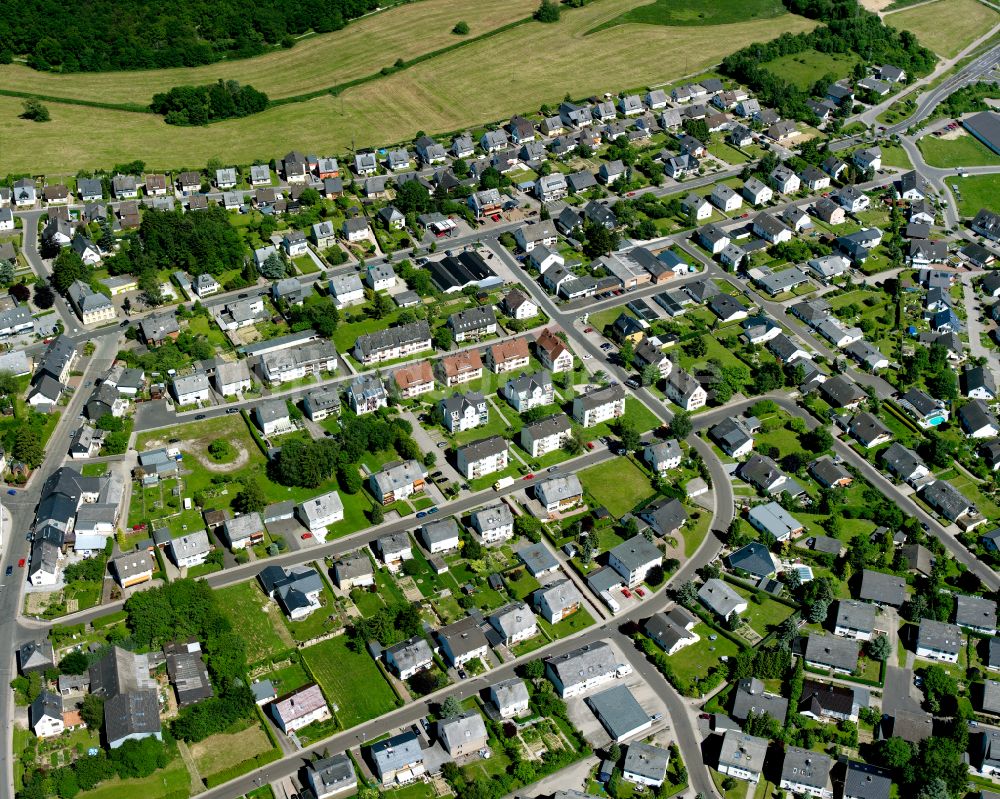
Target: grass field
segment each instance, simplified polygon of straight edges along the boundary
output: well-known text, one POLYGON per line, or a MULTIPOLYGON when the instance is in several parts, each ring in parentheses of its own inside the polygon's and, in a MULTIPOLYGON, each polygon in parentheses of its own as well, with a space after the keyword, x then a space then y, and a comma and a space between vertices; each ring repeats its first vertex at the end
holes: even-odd
POLYGON ((781 16, 787 13, 782 3, 775 0, 750 0, 746 3, 739 0, 717 0, 713 2, 686 2, 682 0, 654 0, 650 3, 634 8, 599 26, 594 30, 599 30, 630 23, 669 26, 692 26, 717 25, 741 22, 751 19, 767 19, 781 16))
POLYGON ((197 766, 199 774, 203 777, 210 776, 270 750, 272 745, 260 723, 258 722, 240 732, 229 734, 223 733, 212 735, 200 742, 189 745, 197 766))
POLYGON ((801 89, 808 89, 822 76, 829 73, 839 76, 849 75, 855 64, 861 60, 857 54, 823 53, 813 50, 787 55, 764 64, 770 72, 787 80, 801 89))
POLYGON ((253 664, 294 646, 281 617, 280 610, 262 594, 253 581, 218 589, 221 605, 229 613, 234 629, 238 630, 246 642, 248 662, 253 664))
POLYGON ((307 665, 319 683, 329 702, 337 704, 336 716, 345 729, 379 716, 395 708, 397 700, 391 688, 379 671, 377 666, 367 653, 356 653, 349 649, 344 636, 339 636, 304 649, 301 653, 307 665))
POLYGON ((973 217, 982 207, 1000 213, 1000 175, 993 175, 977 175, 964 178, 955 178, 948 182, 957 185, 961 193, 961 200, 958 205, 961 216, 973 217))
POLYGON ((397 74, 343 92, 339 97, 325 96, 310 101, 272 108, 251 118, 227 121, 204 128, 170 128, 157 116, 49 103, 52 121, 43 125, 20 119, 21 99, 0 97, 0 139, 3 143, 5 169, 9 172, 39 172, 73 174, 80 169, 104 167, 139 157, 153 170, 201 165, 215 156, 227 163, 248 163, 256 158, 271 159, 293 148, 309 152, 338 153, 351 147, 383 146, 412 137, 417 131, 448 132, 532 110, 542 103, 558 103, 568 91, 577 97, 660 83, 717 63, 723 56, 751 42, 769 39, 781 33, 810 30, 816 23, 794 15, 725 25, 675 27, 623 25, 585 37, 589 30, 641 4, 639 0, 606 0, 564 13, 558 24, 531 23, 429 60, 397 74), (518 52, 517 69, 513 73, 509 59, 496 54, 518 52))
POLYGON ((453 0, 423 0, 419 3, 400 5, 383 14, 374 15, 352 22, 340 31, 304 38, 292 48, 249 59, 229 61, 194 68, 69 74, 39 72, 20 65, 0 66, 0 85, 7 89, 109 103, 148 103, 154 93, 163 92, 175 86, 212 83, 220 79, 248 82, 274 99, 309 93, 377 72, 400 58, 406 60, 462 41, 450 31, 460 18, 470 25, 470 36, 477 36, 514 21, 530 16, 537 6, 536 0, 513 0, 505 4, 464 3, 453 0))
POLYGON ((977 38, 989 30, 997 21, 998 13, 977 0, 939 0, 919 7, 893 14, 887 20, 887 24, 901 30, 908 30, 915 34, 921 43, 942 57, 952 57, 977 38))
POLYGON ((638 503, 652 495, 653 491, 648 476, 627 459, 619 457, 591 467, 579 473, 579 477, 584 488, 615 517, 619 517, 634 509, 638 503))
POLYGON ((969 167, 983 165, 995 165, 1000 164, 1000 157, 994 153, 972 136, 966 134, 954 139, 943 139, 932 136, 925 136, 918 140, 918 146, 926 162, 932 166, 946 168, 961 166, 969 167))

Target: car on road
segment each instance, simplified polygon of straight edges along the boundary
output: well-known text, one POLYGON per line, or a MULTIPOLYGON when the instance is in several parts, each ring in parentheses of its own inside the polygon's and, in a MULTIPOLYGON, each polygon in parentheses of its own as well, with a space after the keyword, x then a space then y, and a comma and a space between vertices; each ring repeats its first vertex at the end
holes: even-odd
POLYGON ((447 442, 440 442, 437 444, 437 448, 440 449, 444 448, 447 446, 447 442))
POLYGON ((200 414, 195 417, 196 420, 202 420, 206 418, 206 415, 204 414, 200 414))
POLYGON ((416 518, 421 519, 421 518, 425 518, 428 514, 424 511, 420 511, 416 514, 416 518))
POLYGON ((310 532, 306 532, 301 535, 302 540, 307 540, 312 538, 313 534, 310 532))
POLYGON ((21 558, 18 562, 18 566, 19 568, 23 568, 24 567, 26 562, 25 558, 21 558))
POLYGON ((242 293, 238 295, 238 299, 247 299, 249 295, 246 293, 242 293))
POLYGON ((8 489, 6 494, 13 496, 17 494, 17 493, 15 489, 8 489))
POLYGON ((638 389, 640 386, 639 381, 633 378, 630 378, 625 381, 626 386, 632 389, 638 389))
POLYGON ((437 506, 433 506, 426 511, 428 515, 437 513, 439 509, 437 506))
POLYGON ((522 479, 526 481, 534 479, 535 476, 534 473, 530 473, 526 475, 522 478, 522 479))
POLYGON ((6 576, 10 576, 11 575, 13 571, 13 567, 9 565, 8 565, 5 572, 6 576))
POLYGON ((227 414, 234 414, 239 413, 239 409, 235 408, 230 408, 226 410, 227 414))
POLYGON ((924 678, 919 675, 915 675, 914 678, 914 685, 917 687, 921 687, 923 684, 923 679, 924 678))
POLYGON ((547 472, 551 473, 557 471, 559 467, 555 466, 554 466, 547 468, 547 472))
POLYGON ((585 334, 586 333, 592 333, 594 332, 594 328, 592 327, 588 327, 584 329, 585 334))

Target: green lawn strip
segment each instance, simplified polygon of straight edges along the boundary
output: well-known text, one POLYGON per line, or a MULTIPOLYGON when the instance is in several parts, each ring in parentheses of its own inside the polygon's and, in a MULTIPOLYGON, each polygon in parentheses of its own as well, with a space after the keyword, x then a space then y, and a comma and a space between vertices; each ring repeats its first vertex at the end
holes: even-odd
MULTIPOLYGON (((712 514, 699 508, 700 514, 693 524, 689 522, 687 527, 683 529, 682 533, 684 544, 684 554, 686 558, 690 558, 699 548, 707 535, 712 521, 712 514)), ((687 510, 691 515, 691 508, 687 510)))
POLYGON ((531 593, 540 588, 540 582, 523 567, 519 566, 507 572, 504 576, 508 589, 512 595, 521 600, 527 600, 531 593), (515 574, 518 579, 512 579, 515 574))
POLYGON ((336 715, 344 729, 383 715, 396 707, 399 703, 393 691, 367 652, 354 652, 348 647, 345 636, 338 636, 301 650, 304 661, 318 682, 331 705, 337 705, 336 715))
POLYGON ((357 608, 364 618, 368 618, 372 617, 384 607, 385 603, 377 592, 370 591, 360 588, 354 588, 350 594, 351 598, 357 608))
POLYGON ((980 490, 978 484, 963 474, 948 481, 965 496, 972 501, 985 516, 992 520, 1000 519, 1000 508, 996 503, 980 490))
POLYGON ((409 604, 393 578, 386 571, 379 569, 375 574, 376 585, 378 589, 378 593, 386 604, 409 604))
POLYGON ((582 471, 578 475, 585 491, 617 518, 631 511, 655 493, 650 482, 650 478, 628 459, 619 457, 588 468, 582 471))

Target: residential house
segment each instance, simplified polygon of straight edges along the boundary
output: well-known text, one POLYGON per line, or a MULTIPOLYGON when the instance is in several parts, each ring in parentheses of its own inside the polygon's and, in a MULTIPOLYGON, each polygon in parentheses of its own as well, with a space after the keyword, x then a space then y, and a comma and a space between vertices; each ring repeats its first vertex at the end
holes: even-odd
POLYGON ((876 608, 871 603, 854 600, 840 600, 837 607, 834 628, 835 635, 856 640, 869 641, 873 637, 876 621, 876 608))
POLYGON ((375 497, 385 505, 391 504, 396 501, 423 491, 427 475, 426 469, 417 460, 409 460, 388 465, 378 472, 371 475, 369 479, 369 486, 375 497))
POLYGON ((535 496, 547 513, 551 517, 577 506, 582 502, 583 496, 582 487, 579 480, 575 474, 558 475, 539 481, 535 486, 535 496))
POLYGON ((740 615, 748 609, 748 603, 744 598, 720 579, 711 578, 702 585, 698 592, 700 602, 721 619, 726 621, 733 614, 740 615))
POLYGON ((637 535, 611 549, 608 554, 608 565, 620 574, 625 581, 628 588, 633 588, 645 581, 650 570, 662 563, 662 554, 657 546, 651 543, 643 535, 637 535))
POLYGON ((668 655, 672 655, 681 649, 700 640, 700 636, 692 630, 699 620, 695 615, 681 606, 676 605, 668 611, 656 613, 647 620, 644 627, 645 634, 658 645, 668 655))
POLYGON ((572 426, 568 417, 562 413, 552 415, 540 420, 525 425, 520 432, 520 443, 523 449, 534 458, 538 458, 544 455, 561 449, 572 437, 572 426))
POLYGON ((668 399, 675 404, 688 411, 693 411, 704 406, 707 401, 707 393, 697 380, 678 366, 672 370, 665 380, 664 391, 668 399))
POLYGON ((574 697, 611 682, 630 668, 625 664, 620 663, 614 651, 606 642, 597 642, 545 660, 546 674, 555 687, 558 694, 564 699, 574 697))
POLYGON ((506 439, 500 436, 492 436, 487 438, 475 441, 460 447, 456 451, 456 464, 460 473, 470 480, 479 478, 505 470, 509 464, 509 452, 506 439))
POLYGON ((722 740, 718 763, 718 771, 730 777, 750 782, 755 784, 759 782, 763 770, 768 744, 766 739, 753 736, 743 733, 737 729, 730 729, 725 732, 722 740))
POLYGON ((515 601, 496 610, 488 617, 488 621, 500 638, 504 646, 509 647, 536 636, 539 631, 535 615, 525 603, 520 601, 515 601))
POLYGON ((529 694, 524 681, 518 678, 511 678, 490 686, 489 693, 490 701, 496 709, 501 719, 507 719, 516 718, 527 714, 529 710, 529 694))
POLYGON ((487 655, 489 648, 489 644, 486 637, 477 620, 470 615, 460 620, 440 628, 436 631, 435 635, 440 645, 443 656, 448 665, 457 668, 474 659, 484 659, 487 655))
POLYGON ((294 732, 313 723, 326 720, 331 718, 331 712, 318 685, 310 684, 275 700, 269 706, 272 717, 281 731, 286 734, 294 732))
POLYGON ((463 432, 487 424, 489 419, 489 411, 488 404, 482 393, 470 391, 463 395, 455 393, 449 398, 445 398, 439 401, 438 407, 444 426, 451 433, 463 432))
POLYGON ((961 631, 957 625, 941 622, 933 619, 923 618, 919 624, 916 646, 916 656, 941 662, 952 663, 957 663, 959 654, 965 646, 961 631))
POLYGON ((459 546, 459 526, 453 517, 444 519, 425 522, 418 531, 418 537, 429 553, 433 554, 457 550, 459 546))
POLYGON ((818 799, 832 799, 833 793, 830 773, 834 761, 829 757, 811 750, 789 745, 785 750, 780 779, 780 787, 796 795, 816 797, 818 799))
POLYGON ((621 385, 615 384, 601 388, 593 389, 585 394, 574 398, 573 405, 573 418, 585 428, 592 427, 605 421, 623 416, 625 412, 625 390, 621 385))
POLYGON ((806 665, 818 669, 831 671, 843 674, 851 674, 857 667, 860 645, 856 640, 827 635, 812 633, 808 637, 804 656, 806 665))
POLYGON ((658 442, 646 445, 643 452, 643 458, 650 468, 660 474, 679 467, 683 456, 681 448, 676 439, 671 439, 666 441, 658 442))

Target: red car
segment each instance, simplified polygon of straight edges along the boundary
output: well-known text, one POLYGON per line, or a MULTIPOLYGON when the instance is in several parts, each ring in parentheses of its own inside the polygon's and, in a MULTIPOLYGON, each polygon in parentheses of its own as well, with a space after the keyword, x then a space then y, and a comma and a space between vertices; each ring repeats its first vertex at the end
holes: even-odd
POLYGON ((303 534, 302 533, 301 538, 304 540, 310 539, 314 536, 311 532, 307 532, 303 534))
POLYGON ((594 332, 594 328, 590 327, 586 327, 584 331, 586 333, 592 333, 594 332))
POLYGON ((590 441, 586 442, 586 444, 587 450, 593 450, 595 445, 594 446, 594 442, 590 441))
POLYGON ((18 562, 18 566, 22 568, 25 566, 26 561, 24 558, 20 558, 18 562))
POLYGON ((635 590, 636 592, 639 596, 641 598, 645 596, 645 592, 643 588, 639 587, 638 586, 635 590))
POLYGON ((630 599, 632 595, 628 588, 622 588, 622 592, 625 597, 630 599))
POLYGON ((533 473, 529 473, 522 478, 524 480, 530 480, 534 479, 535 475, 533 473))

